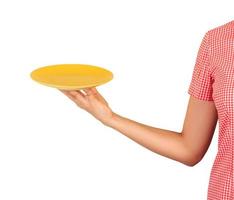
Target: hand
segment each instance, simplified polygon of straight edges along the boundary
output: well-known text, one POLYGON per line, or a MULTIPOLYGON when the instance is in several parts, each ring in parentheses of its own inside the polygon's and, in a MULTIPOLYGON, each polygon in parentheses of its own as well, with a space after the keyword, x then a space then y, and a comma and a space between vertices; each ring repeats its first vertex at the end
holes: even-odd
POLYGON ((113 113, 109 106, 107 102, 101 95, 94 86, 90 88, 88 88, 81 90, 63 90, 59 89, 59 90, 73 101, 78 106, 82 109, 86 110, 88 112, 105 125, 113 116, 113 113))

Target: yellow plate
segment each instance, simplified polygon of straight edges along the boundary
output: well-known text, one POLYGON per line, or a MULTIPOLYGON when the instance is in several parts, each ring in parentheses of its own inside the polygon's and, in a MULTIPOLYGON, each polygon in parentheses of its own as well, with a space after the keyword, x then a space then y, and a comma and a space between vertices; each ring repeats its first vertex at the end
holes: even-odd
POLYGON ((39 68, 33 71, 32 71, 30 75, 32 79, 44 85, 57 88, 59 89, 70 90, 82 89, 85 88, 97 86, 105 83, 109 81, 113 78, 113 73, 103 68, 96 66, 84 64, 60 64, 58 65, 51 65, 39 68))

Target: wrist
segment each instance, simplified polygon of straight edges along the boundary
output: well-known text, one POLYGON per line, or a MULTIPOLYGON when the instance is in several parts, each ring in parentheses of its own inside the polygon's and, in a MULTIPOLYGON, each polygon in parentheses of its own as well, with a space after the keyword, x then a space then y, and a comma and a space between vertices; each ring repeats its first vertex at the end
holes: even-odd
POLYGON ((101 122, 106 126, 111 127, 113 127, 113 125, 119 115, 117 113, 113 112, 112 112, 110 116, 111 117, 109 117, 104 121, 101 122))

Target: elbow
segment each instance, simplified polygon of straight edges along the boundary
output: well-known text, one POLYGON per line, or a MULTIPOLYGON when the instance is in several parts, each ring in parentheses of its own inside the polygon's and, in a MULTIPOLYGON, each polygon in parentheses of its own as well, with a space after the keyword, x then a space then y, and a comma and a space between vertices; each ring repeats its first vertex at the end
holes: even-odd
POLYGON ((199 156, 192 154, 189 156, 188 155, 186 159, 183 160, 185 161, 181 162, 187 166, 192 167, 196 165, 202 160, 203 156, 199 156))
POLYGON ((198 164, 203 158, 206 152, 207 151, 205 151, 201 148, 194 148, 196 149, 189 147, 191 146, 185 145, 183 150, 181 154, 182 155, 183 155, 181 159, 182 163, 186 165, 187 166, 192 167, 198 164))
POLYGON ((199 163, 199 161, 187 161, 182 163, 189 167, 192 167, 199 163))

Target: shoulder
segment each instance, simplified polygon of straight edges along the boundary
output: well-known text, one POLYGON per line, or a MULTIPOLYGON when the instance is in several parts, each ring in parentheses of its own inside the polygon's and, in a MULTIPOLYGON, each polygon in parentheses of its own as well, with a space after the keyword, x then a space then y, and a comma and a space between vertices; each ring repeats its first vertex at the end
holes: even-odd
POLYGON ((206 34, 209 38, 210 42, 211 42, 228 39, 232 39, 234 35, 234 20, 232 21, 230 21, 226 23, 210 29, 206 32, 206 34))

